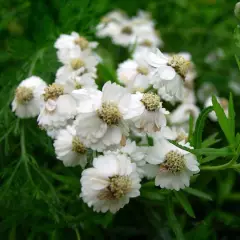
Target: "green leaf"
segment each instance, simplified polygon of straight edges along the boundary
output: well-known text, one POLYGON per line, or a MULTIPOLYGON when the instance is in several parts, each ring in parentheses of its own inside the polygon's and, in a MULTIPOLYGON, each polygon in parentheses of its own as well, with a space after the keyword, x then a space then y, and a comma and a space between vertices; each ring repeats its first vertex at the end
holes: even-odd
POLYGON ((240 71, 240 61, 237 55, 235 55, 235 58, 239 69, 240 71))
POLYGON ((218 119, 219 124, 227 139, 230 144, 233 145, 235 141, 234 132, 233 132, 231 127, 230 126, 229 121, 225 114, 223 109, 217 100, 215 96, 213 96, 212 99, 213 107, 218 119))
POLYGON ((151 200, 160 201, 162 201, 166 199, 166 194, 164 191, 162 194, 161 190, 156 189, 152 188, 154 189, 146 189, 146 188, 142 191, 141 192, 141 197, 151 200))
POLYGON ((185 240, 184 234, 183 234, 181 225, 180 225, 176 216, 175 215, 174 210, 174 206, 171 198, 169 196, 168 202, 167 200, 166 211, 166 215, 168 219, 168 222, 174 233, 175 233, 176 237, 177 240, 185 240))
POLYGON ((216 138, 218 135, 218 133, 213 133, 215 134, 210 135, 208 138, 203 141, 201 146, 203 147, 201 148, 206 148, 211 146, 216 143, 220 141, 220 139, 216 139, 216 138))
POLYGON ((207 118, 209 113, 212 111, 213 111, 213 107, 210 106, 210 107, 204 109, 199 116, 197 120, 194 134, 194 139, 193 144, 194 148, 201 148, 202 139, 202 135, 205 122, 206 118, 207 118))
POLYGON ((235 136, 235 113, 234 108, 233 97, 231 93, 230 94, 228 108, 228 114, 229 124, 230 130, 233 136, 234 138, 235 136))
POLYGON ((187 198, 183 192, 175 192, 177 191, 174 192, 177 199, 182 206, 186 212, 190 217, 195 218, 195 215, 190 203, 189 202, 187 198))
POLYGON ((226 174, 225 178, 222 174, 219 174, 217 178, 218 188, 218 196, 217 200, 219 204, 222 204, 224 201, 228 196, 232 189, 235 182, 236 176, 236 175, 234 171, 230 171, 226 174))
POLYGON ((199 190, 188 187, 189 188, 185 188, 184 191, 187 192, 187 193, 200 198, 207 200, 212 201, 212 197, 208 194, 199 190))
POLYGON ((190 143, 190 145, 193 145, 193 138, 194 124, 194 119, 192 114, 190 114, 189 121, 189 129, 188 136, 188 140, 190 143))
POLYGON ((200 163, 202 164, 210 162, 214 160, 220 156, 208 156, 206 157, 201 159, 200 163))
POLYGON ((232 150, 228 147, 224 147, 224 148, 217 149, 213 148, 208 148, 196 149, 192 150, 193 153, 197 155, 216 156, 220 156, 218 157, 222 156, 223 157, 228 156, 232 156, 233 154, 232 150))
POLYGON ((234 40, 237 47, 240 47, 240 26, 239 25, 235 28, 234 33, 234 40))

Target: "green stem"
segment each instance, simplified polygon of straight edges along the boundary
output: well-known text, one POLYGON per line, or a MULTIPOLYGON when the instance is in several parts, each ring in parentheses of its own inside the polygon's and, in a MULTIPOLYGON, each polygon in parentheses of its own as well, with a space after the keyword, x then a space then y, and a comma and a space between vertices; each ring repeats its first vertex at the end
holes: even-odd
POLYGON ((79 232, 77 228, 74 228, 74 230, 76 234, 77 240, 80 240, 81 239, 80 236, 79 232))
POLYGON ((21 156, 24 157, 26 156, 26 152, 25 141, 25 133, 24 124, 22 124, 21 131, 20 143, 21 147, 21 156))
POLYGON ((240 145, 239 145, 236 151, 234 156, 233 157, 229 162, 222 165, 214 166, 203 166, 199 168, 202 170, 213 171, 224 170, 228 168, 239 168, 240 166, 240 164, 235 164, 238 158, 239 158, 240 152, 240 145))

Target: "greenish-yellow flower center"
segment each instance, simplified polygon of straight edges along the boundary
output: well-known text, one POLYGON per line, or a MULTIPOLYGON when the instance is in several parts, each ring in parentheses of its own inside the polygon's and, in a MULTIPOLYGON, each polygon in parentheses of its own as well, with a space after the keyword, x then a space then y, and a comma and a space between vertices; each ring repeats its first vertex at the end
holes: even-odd
POLYGON ((98 196, 99 199, 102 200, 117 200, 121 198, 127 194, 130 190, 132 185, 131 180, 128 176, 123 176, 115 175, 117 176, 110 177, 109 180, 109 184, 107 188, 101 191, 100 192, 98 196))
POLYGON ((45 89, 45 93, 43 94, 45 102, 46 101, 49 99, 57 99, 59 96, 64 94, 64 87, 62 85, 55 83, 54 83, 50 85, 46 88, 45 89))
POLYGON ((148 75, 149 71, 147 67, 142 66, 138 66, 137 68, 137 72, 144 75, 148 75))
POLYGON ((31 88, 23 87, 25 86, 21 86, 17 88, 15 94, 16 99, 18 103, 22 104, 26 104, 33 99, 33 90, 31 88))
POLYGON ((147 47, 152 47, 152 42, 149 40, 147 39, 143 41, 140 45, 147 47))
POLYGON ((178 74, 184 79, 185 79, 185 77, 188 71, 190 66, 190 62, 188 61, 183 57, 179 55, 173 55, 172 58, 169 59, 168 64, 169 66, 173 67, 178 74))
POLYGON ((185 167, 184 156, 180 152, 176 151, 171 151, 166 154, 164 163, 160 165, 160 167, 166 169, 168 171, 169 171, 174 174, 181 172, 184 168, 185 167))
POLYGON ((79 138, 75 136, 74 138, 73 136, 72 145, 72 151, 73 151, 80 154, 84 154, 86 151, 87 150, 83 143, 79 140, 79 138))
POLYGON ((83 37, 80 37, 74 40, 75 44, 79 45, 82 50, 84 50, 88 48, 89 44, 89 43, 87 39, 83 37))
POLYGON ((100 118, 101 119, 108 125, 117 125, 121 119, 122 117, 122 116, 118 108, 117 104, 109 102, 104 102, 106 103, 103 103, 100 110, 98 110, 98 114, 100 118))
POLYGON ((144 104, 145 108, 149 111, 155 111, 159 109, 161 105, 160 98, 157 94, 153 93, 145 93, 142 98, 141 101, 144 104))
POLYGON ((121 31, 122 33, 127 35, 131 35, 133 32, 132 28, 129 26, 124 26, 121 31))
POLYGON ((73 70, 77 70, 80 69, 80 68, 85 66, 85 65, 84 61, 78 58, 74 59, 72 59, 71 62, 71 66, 73 70))
POLYGON ((81 89, 82 87, 83 86, 75 81, 75 89, 81 89))

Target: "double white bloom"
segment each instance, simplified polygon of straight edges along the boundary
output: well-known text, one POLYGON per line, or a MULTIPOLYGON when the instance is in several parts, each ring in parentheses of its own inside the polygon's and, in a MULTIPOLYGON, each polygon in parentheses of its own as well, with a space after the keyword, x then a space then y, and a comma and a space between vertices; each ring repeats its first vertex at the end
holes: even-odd
POLYGON ((101 212, 107 212, 108 210, 113 213, 117 212, 121 208, 125 205, 129 203, 130 198, 138 197, 140 194, 139 190, 141 186, 140 183, 140 179, 136 171, 136 166, 125 154, 109 152, 104 155, 94 159, 93 162, 93 167, 87 169, 82 172, 82 176, 80 181, 82 186, 81 193, 82 200, 87 203, 89 207, 93 206, 94 211, 101 212))
POLYGON ((12 111, 20 118, 26 118, 35 117, 39 114, 40 110, 40 97, 44 90, 46 86, 46 83, 40 78, 36 76, 32 76, 32 77, 26 79, 22 81, 19 85, 16 90, 14 99, 12 103, 12 111))
POLYGON ((179 55, 174 55, 171 57, 167 57, 162 53, 157 48, 155 52, 150 52, 148 55, 146 59, 149 64, 153 69, 153 73, 152 75, 151 82, 149 83, 153 84, 154 88, 159 89, 157 88, 165 87, 165 89, 166 93, 170 95, 175 97, 180 100, 183 98, 184 94, 184 80, 188 71, 189 66, 190 62, 186 60, 183 56, 179 55))
MULTIPOLYGON (((195 156, 194 155, 179 148, 178 148, 163 138, 155 138, 154 145, 153 147, 149 147, 149 153, 146 159, 148 163, 152 164, 151 173, 155 173, 155 185, 164 188, 173 190, 179 190, 189 186, 190 184, 190 177, 199 172, 200 170, 198 166, 199 164, 195 156)), ((191 147, 183 141, 179 143, 185 146, 191 147)))

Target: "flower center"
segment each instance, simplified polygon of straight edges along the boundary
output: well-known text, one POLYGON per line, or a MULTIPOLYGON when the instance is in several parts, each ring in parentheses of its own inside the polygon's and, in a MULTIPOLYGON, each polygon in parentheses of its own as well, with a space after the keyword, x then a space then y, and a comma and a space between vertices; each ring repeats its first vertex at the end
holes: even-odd
POLYGON ((149 71, 147 67, 142 66, 138 66, 137 68, 137 72, 144 75, 148 75, 149 71))
POLYGON ((127 35, 131 35, 133 32, 132 28, 130 26, 126 26, 124 27, 123 27, 121 31, 122 33, 127 35))
POLYGON ((75 89, 81 89, 82 87, 83 86, 75 81, 75 89))
POLYGON ((103 103, 100 110, 98 110, 98 114, 101 120, 102 119, 108 125, 114 125, 118 124, 121 118, 122 117, 117 105, 114 103, 105 103, 107 102, 103 103))
POLYGON ((74 40, 75 44, 79 45, 82 50, 84 50, 88 48, 89 44, 89 43, 87 39, 83 37, 80 37, 74 40))
POLYGON ((21 104, 25 104, 32 100, 33 98, 33 90, 31 88, 23 87, 25 86, 21 86, 17 88, 15 94, 17 102, 21 104))
POLYGON ((160 98, 157 94, 151 93, 145 93, 142 98, 141 101, 144 105, 147 110, 150 111, 155 111, 160 108, 161 105, 160 98))
POLYGON ((77 70, 80 69, 80 68, 85 66, 85 65, 84 61, 78 58, 74 59, 72 59, 71 62, 71 66, 73 70, 77 70))
POLYGON ((174 174, 175 174, 182 171, 183 170, 185 166, 184 159, 184 155, 183 155, 177 151, 171 151, 166 154, 164 163, 159 166, 162 167, 167 170, 174 174))
POLYGON ((61 94, 62 96, 64 92, 64 88, 63 86, 59 84, 54 83, 50 85, 46 88, 45 89, 45 93, 43 94, 45 102, 46 101, 49 99, 57 99, 61 94))
POLYGON ((151 47, 152 46, 152 42, 149 40, 147 39, 143 41, 140 45, 147 47, 151 47))
POLYGON ((83 143, 79 140, 79 138, 75 136, 74 138, 73 136, 72 145, 72 151, 73 151, 80 154, 84 154, 86 152, 86 148, 83 143))
POLYGON ((132 184, 130 178, 127 176, 123 176, 115 175, 117 176, 110 177, 109 180, 109 184, 107 188, 101 191, 100 192, 98 196, 99 199, 102 200, 117 200, 121 198, 127 194, 130 190, 132 184))
POLYGON ((173 67, 178 74, 183 78, 185 78, 186 75, 188 71, 190 66, 190 62, 188 61, 183 57, 179 55, 173 55, 173 57, 169 59, 168 64, 169 66, 173 67))
POLYGON ((111 22, 113 20, 111 18, 107 17, 102 17, 100 21, 103 23, 106 23, 104 24, 111 22))

